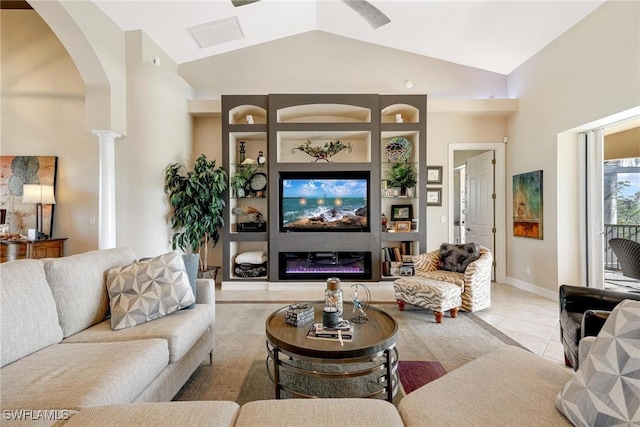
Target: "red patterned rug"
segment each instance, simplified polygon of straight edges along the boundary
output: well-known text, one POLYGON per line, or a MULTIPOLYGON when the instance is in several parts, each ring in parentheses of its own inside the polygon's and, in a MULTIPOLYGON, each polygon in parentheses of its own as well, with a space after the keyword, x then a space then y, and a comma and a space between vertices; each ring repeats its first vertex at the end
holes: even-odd
POLYGON ((399 373, 400 382, 406 394, 408 394, 420 387, 446 374, 447 372, 440 362, 434 361, 399 361, 398 371, 399 373))

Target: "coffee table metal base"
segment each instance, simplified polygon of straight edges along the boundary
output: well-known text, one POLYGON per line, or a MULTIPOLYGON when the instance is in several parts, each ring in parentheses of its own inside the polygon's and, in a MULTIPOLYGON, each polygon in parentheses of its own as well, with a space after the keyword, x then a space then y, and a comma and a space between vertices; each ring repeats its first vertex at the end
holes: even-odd
POLYGON ((361 357, 341 359, 324 359, 297 355, 283 350, 274 345, 267 340, 266 344, 268 353, 266 363, 268 374, 274 385, 276 399, 281 399, 281 392, 285 391, 295 397, 307 398, 330 397, 362 397, 373 398, 385 393, 387 401, 391 402, 398 391, 398 353, 395 345, 378 353, 361 357), (309 394, 301 390, 296 390, 289 384, 283 383, 281 371, 288 371, 293 375, 299 375, 321 379, 345 379, 368 376, 375 378, 375 385, 364 394, 349 396, 321 396, 309 394), (341 366, 354 363, 361 363, 366 364, 366 368, 353 370, 339 369, 336 373, 322 369, 323 365, 341 366))

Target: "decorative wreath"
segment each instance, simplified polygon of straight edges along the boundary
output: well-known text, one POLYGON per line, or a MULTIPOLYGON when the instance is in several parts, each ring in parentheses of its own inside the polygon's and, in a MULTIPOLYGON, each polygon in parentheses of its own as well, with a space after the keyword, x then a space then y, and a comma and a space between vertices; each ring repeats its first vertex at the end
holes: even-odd
POLYGON ((410 156, 412 152, 412 146, 410 142, 406 138, 402 137, 395 137, 388 142, 385 147, 385 153, 389 159, 394 162, 403 162, 407 160, 410 156))

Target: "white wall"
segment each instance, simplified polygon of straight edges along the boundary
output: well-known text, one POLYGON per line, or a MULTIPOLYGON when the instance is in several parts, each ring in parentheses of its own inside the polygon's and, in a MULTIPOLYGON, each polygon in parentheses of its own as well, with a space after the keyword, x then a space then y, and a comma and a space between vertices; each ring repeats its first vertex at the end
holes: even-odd
MULTIPOLYGON (((507 149, 508 207, 512 202, 511 175, 542 169, 544 173, 544 240, 513 238, 512 233, 508 233, 508 253, 519 255, 508 259, 507 274, 516 282, 534 284, 553 293, 561 283, 574 280, 577 274, 575 251, 580 236, 578 211, 575 207, 577 187, 564 185, 569 182, 577 183, 575 158, 568 158, 565 162, 562 156, 571 156, 575 148, 559 147, 558 135, 565 131, 640 105, 640 3, 610 0, 507 77, 509 97, 520 98, 519 111, 511 117, 508 124, 510 141, 507 149), (574 228, 558 230, 559 225, 566 227, 572 224, 574 228), (525 266, 531 266, 531 275, 525 273, 525 266)), ((507 226, 512 227, 512 215, 508 214, 507 226)))

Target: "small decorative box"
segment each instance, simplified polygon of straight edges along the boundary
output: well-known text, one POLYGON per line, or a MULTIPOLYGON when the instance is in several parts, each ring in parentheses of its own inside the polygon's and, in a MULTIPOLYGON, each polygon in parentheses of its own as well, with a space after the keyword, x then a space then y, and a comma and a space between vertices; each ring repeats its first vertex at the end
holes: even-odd
POLYGON ((309 303, 300 303, 296 304, 293 304, 288 307, 285 314, 285 319, 286 323, 296 326, 301 326, 308 323, 312 322, 314 319, 314 310, 313 306, 309 303))

